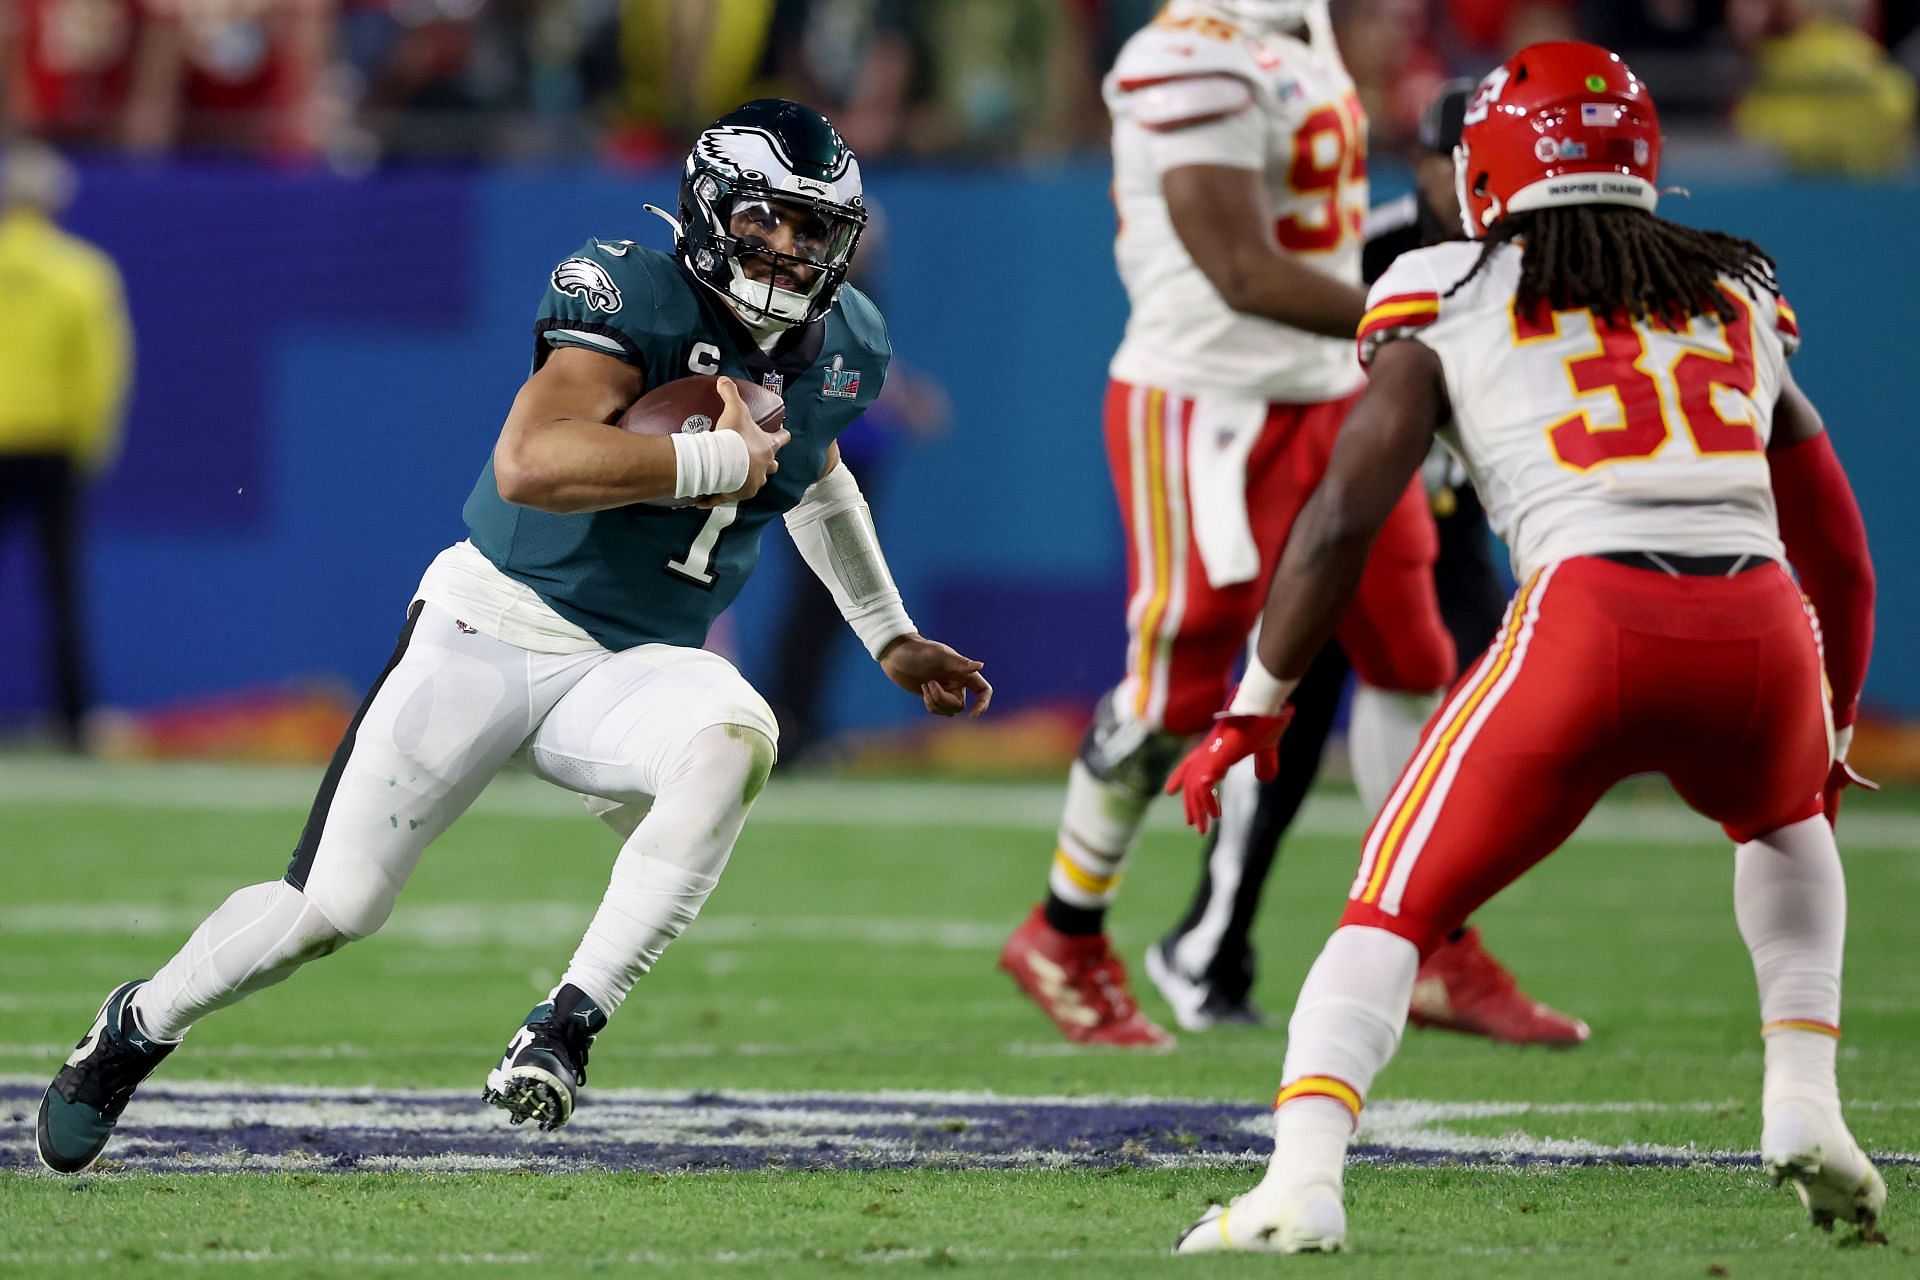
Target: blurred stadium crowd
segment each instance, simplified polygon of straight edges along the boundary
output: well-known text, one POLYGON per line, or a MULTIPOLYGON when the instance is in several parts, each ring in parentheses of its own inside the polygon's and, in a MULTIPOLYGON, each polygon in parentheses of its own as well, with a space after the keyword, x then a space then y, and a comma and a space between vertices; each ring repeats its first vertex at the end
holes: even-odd
MULTIPOLYGON (((619 165, 676 159, 699 124, 762 92, 797 97, 829 112, 861 155, 1001 163, 1105 150, 1107 120, 1098 100, 1100 75, 1125 37, 1150 18, 1162 0, 0 0, 0 64, 7 81, 0 132, 144 154, 222 150, 359 171, 394 158, 507 161, 600 156, 619 165)), ((1332 0, 1344 53, 1372 117, 1376 149, 1403 143, 1435 86, 1451 75, 1476 75, 1527 41, 1575 35, 1620 49, 1649 82, 1671 124, 1693 136, 1736 137, 1800 170, 1869 174, 1899 169, 1911 156, 1920 47, 1920 0, 1332 0)))

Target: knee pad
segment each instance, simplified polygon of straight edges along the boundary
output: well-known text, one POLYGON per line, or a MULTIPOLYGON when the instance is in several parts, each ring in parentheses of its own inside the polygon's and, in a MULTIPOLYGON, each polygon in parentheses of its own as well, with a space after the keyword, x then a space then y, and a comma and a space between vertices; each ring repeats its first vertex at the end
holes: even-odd
POLYGON ((268 953, 253 966, 254 971, 282 969, 289 964, 299 965, 330 954, 356 938, 338 925, 302 890, 282 880, 266 885, 250 886, 233 894, 221 911, 234 910, 243 913, 249 927, 258 926, 274 939, 268 953))
POLYGON ((1146 722, 1122 715, 1115 707, 1111 693, 1100 700, 1094 718, 1079 748, 1078 759, 1096 779, 1147 795, 1157 793, 1180 758, 1187 741, 1185 736, 1149 726, 1146 722))
POLYGON ((315 913, 345 941, 357 940, 376 933, 389 918, 398 896, 398 889, 377 865, 368 860, 342 854, 327 859, 310 874, 304 889, 289 889, 302 895, 315 913))
MULTIPOLYGON (((356 935, 343 931, 322 911, 302 894, 302 907, 291 934, 292 959, 302 963, 329 955, 356 939, 356 935)), ((290 891, 297 894, 302 892, 289 887, 290 891)))
POLYGON ((710 784, 720 793, 743 808, 750 806, 764 788, 775 760, 776 749, 773 739, 760 729, 726 722, 695 733, 688 741, 681 766, 674 774, 676 785, 684 786, 697 780, 710 784))

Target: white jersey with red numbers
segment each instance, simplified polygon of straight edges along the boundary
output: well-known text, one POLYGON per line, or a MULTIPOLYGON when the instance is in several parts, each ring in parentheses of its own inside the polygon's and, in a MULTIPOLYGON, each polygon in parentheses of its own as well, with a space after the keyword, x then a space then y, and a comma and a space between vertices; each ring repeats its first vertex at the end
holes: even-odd
POLYGON ((1518 315, 1515 299, 1523 251, 1503 245, 1468 285, 1447 296, 1472 269, 1482 246, 1458 241, 1401 255, 1374 285, 1358 336, 1364 362, 1389 338, 1411 335, 1439 354, 1455 419, 1445 436, 1467 463, 1495 531, 1508 545, 1520 578, 1566 558, 1625 550, 1690 555, 1750 554, 1776 560, 1783 556, 1765 451, 1786 359, 1799 340, 1792 308, 1769 292, 1722 282, 1740 318, 1695 317, 1684 331, 1643 321, 1628 327, 1601 325, 1585 310, 1518 315))
POLYGON ((1160 181, 1168 170, 1188 165, 1215 165, 1259 171, 1277 219, 1274 234, 1279 246, 1320 271, 1359 285, 1363 220, 1368 206, 1365 118, 1344 65, 1325 34, 1310 43, 1284 36, 1254 36, 1221 19, 1174 6, 1127 42, 1102 87, 1113 121, 1114 195, 1119 221, 1115 257, 1132 306, 1125 335, 1109 371, 1119 381, 1192 393, 1224 392, 1290 403, 1321 402, 1349 394, 1363 379, 1350 345, 1230 309, 1185 249, 1173 226, 1160 181))

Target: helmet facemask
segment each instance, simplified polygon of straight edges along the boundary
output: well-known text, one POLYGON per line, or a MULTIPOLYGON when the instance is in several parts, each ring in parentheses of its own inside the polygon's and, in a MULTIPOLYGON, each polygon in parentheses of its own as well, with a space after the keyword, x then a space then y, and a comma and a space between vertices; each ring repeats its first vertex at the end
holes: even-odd
POLYGON ((857 162, 826 119, 795 103, 763 99, 738 109, 704 131, 689 155, 680 190, 680 256, 694 276, 723 297, 752 326, 788 327, 815 322, 831 309, 867 220, 857 162))
POLYGON ((702 279, 717 286, 749 321, 791 326, 810 322, 825 313, 848 271, 865 219, 864 212, 795 193, 774 191, 760 184, 744 183, 736 187, 713 174, 702 174, 689 184, 694 217, 682 219, 690 229, 703 226, 708 230, 690 250, 690 265, 702 279))
POLYGON ((1485 189, 1485 173, 1474 175, 1470 151, 1464 141, 1455 145, 1452 152, 1455 172, 1455 191, 1459 207, 1461 224, 1466 237, 1472 241, 1485 238, 1493 221, 1502 213, 1498 197, 1489 197, 1485 189))

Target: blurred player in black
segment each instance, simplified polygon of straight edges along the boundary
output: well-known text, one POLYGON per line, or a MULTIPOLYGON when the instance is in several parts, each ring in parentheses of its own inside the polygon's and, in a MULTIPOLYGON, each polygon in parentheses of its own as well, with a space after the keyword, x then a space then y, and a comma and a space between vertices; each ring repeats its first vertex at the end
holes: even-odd
MULTIPOLYGON (((1185 1030, 1202 1030, 1219 1024, 1258 1024, 1264 1020, 1250 1000, 1256 965, 1249 934, 1282 838, 1316 777, 1351 668, 1337 642, 1330 642, 1293 696, 1296 717, 1280 746, 1280 772, 1271 783, 1256 783, 1250 769, 1237 770, 1221 788, 1222 817, 1204 846, 1201 881, 1185 918, 1149 952, 1148 970, 1185 1030)), ((1451 1029, 1515 1043, 1577 1044, 1588 1038, 1587 1024, 1531 1000, 1479 944, 1477 930, 1461 930, 1421 966, 1409 1017, 1415 1025, 1451 1029)), ((1441 543, 1435 574, 1442 614, 1460 655, 1483 652, 1499 628, 1507 596, 1493 562, 1482 505, 1457 458, 1437 445, 1424 472, 1441 543)), ((1445 86, 1423 116, 1414 163, 1415 192, 1373 209, 1366 226, 1363 272, 1371 285, 1402 252, 1464 235, 1455 188, 1453 152, 1475 81, 1458 79, 1445 86)))

